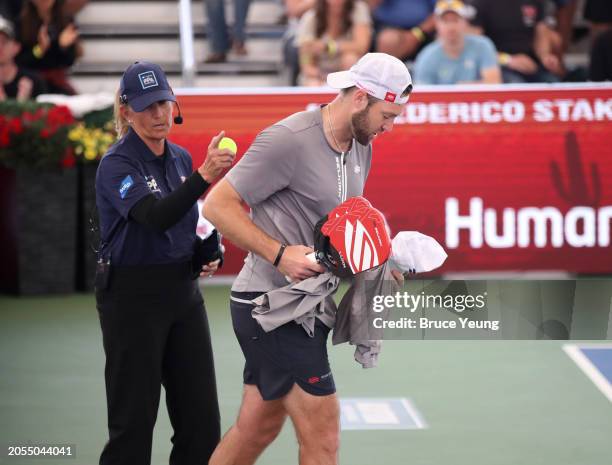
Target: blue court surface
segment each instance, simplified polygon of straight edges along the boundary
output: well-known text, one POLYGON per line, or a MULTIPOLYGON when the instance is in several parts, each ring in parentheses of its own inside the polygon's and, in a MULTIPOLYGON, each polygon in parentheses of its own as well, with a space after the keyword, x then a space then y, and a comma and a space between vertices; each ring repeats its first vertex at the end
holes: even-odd
POLYGON ((566 352, 585 374, 606 397, 612 402, 612 344, 568 344, 563 347, 566 352))

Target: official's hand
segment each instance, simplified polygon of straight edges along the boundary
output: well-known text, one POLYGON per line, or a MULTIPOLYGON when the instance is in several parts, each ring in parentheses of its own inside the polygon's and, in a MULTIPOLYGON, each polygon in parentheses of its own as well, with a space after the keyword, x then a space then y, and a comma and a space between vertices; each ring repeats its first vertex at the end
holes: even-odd
POLYGON ((61 32, 58 41, 61 48, 67 48, 74 44, 79 36, 79 31, 74 23, 71 23, 65 27, 61 32))
POLYGON ((202 267, 202 270, 200 274, 201 277, 209 277, 213 275, 218 269, 220 263, 220 259, 217 259, 216 261, 210 262, 202 267))
POLYGON ((228 149, 219 149, 218 147, 219 143, 225 134, 222 130, 217 136, 213 137, 208 147, 207 154, 205 161, 198 169, 198 171, 203 178, 210 184, 224 171, 228 169, 232 164, 235 158, 235 153, 228 149))
POLYGON ((294 246, 287 246, 279 263, 278 268, 281 273, 292 281, 300 281, 317 275, 318 274, 325 272, 325 268, 305 256, 315 251, 312 248, 300 245, 294 246))
POLYGON ((536 72, 538 67, 536 62, 532 58, 525 54, 516 54, 510 56, 510 60, 507 66, 512 69, 521 73, 529 75, 536 72))

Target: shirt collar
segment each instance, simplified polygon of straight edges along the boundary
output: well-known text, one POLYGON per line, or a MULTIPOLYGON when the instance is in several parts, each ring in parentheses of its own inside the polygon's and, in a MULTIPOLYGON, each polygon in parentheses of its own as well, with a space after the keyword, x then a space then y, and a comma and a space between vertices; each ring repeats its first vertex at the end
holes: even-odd
MULTIPOLYGON (((142 159, 148 162, 162 159, 153 153, 146 144, 131 127, 130 127, 126 136, 126 140, 132 148, 134 148, 142 159)), ((178 154, 176 154, 174 149, 170 145, 166 139, 165 144, 165 154, 169 154, 172 159, 178 158, 178 154)))

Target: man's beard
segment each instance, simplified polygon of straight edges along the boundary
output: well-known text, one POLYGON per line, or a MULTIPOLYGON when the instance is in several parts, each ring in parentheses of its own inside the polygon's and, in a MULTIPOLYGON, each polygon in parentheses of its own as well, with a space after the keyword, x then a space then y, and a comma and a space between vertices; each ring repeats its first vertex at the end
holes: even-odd
POLYGON ((369 123, 368 119, 369 107, 367 107, 361 111, 354 114, 351 118, 351 128, 354 138, 362 145, 368 145, 371 140, 371 134, 368 129, 369 123))

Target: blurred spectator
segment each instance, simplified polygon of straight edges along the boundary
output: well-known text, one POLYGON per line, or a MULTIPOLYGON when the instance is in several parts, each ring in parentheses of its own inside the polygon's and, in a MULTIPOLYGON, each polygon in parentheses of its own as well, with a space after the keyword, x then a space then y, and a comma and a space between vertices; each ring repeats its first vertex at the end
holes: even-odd
POLYGON ((387 53, 397 57, 402 60, 413 59, 421 48, 430 41, 434 31, 433 11, 436 0, 368 0, 373 12, 374 28, 376 36, 375 43, 375 51, 387 53))
POLYGON ((231 45, 232 52, 239 56, 243 56, 247 54, 245 43, 246 39, 245 30, 245 25, 251 0, 234 0, 234 24, 232 37, 230 37, 226 20, 225 11, 224 0, 204 0, 206 12, 208 20, 208 27, 210 38, 211 52, 205 60, 205 63, 218 63, 225 62, 231 45))
POLYGON ((554 52, 553 31, 544 22, 544 0, 505 0, 501 2, 493 0, 472 0, 472 4, 476 9, 475 26, 492 40, 498 51, 498 60, 501 65, 503 81, 507 83, 542 82, 558 82, 564 72, 563 67, 558 57, 554 52))
POLYGON ((372 34, 370 13, 367 3, 361 0, 317 0, 316 7, 303 15, 300 21, 296 42, 299 48, 301 76, 302 84, 308 86, 317 86, 324 85, 327 73, 348 69, 363 55, 368 51, 371 41, 372 34))
POLYGON ((497 53, 491 40, 486 37, 466 33, 468 28, 469 10, 461 0, 442 0, 437 3, 435 10, 435 22, 437 34, 437 40, 424 48, 417 57, 415 65, 415 81, 419 84, 437 84, 482 83, 497 84, 501 83, 501 72, 497 62, 497 53))
POLYGON ((77 94, 68 79, 67 72, 81 53, 78 30, 72 18, 63 13, 64 0, 28 0, 24 2, 20 18, 20 32, 19 36, 22 48, 16 59, 17 63, 31 69, 38 71, 44 79, 49 92, 70 95, 77 94))
POLYGON ((0 15, 14 24, 17 22, 20 13, 22 8, 23 0, 2 0, 0 3, 0 15))
MULTIPOLYGON (((9 20, 14 24, 18 22, 23 5, 26 0, 2 0, 0 7, 0 16, 3 16, 9 20)), ((74 17, 90 0, 65 0, 63 12, 69 17, 74 17)))
POLYGON ((83 9, 90 0, 65 0, 64 11, 65 14, 70 17, 75 17, 78 12, 83 9))
POLYGON ((15 36, 15 32, 11 23, 0 15, 0 81, 2 85, 0 88, 0 102, 8 98, 13 98, 21 101, 31 99, 45 92, 45 85, 41 78, 34 73, 28 71, 21 67, 17 66, 14 60, 20 49, 20 45, 15 36))
POLYGON ((612 0, 586 0, 584 12, 584 18, 591 22, 591 30, 593 37, 599 33, 604 31, 612 26, 612 0))
POLYGON ((291 85, 297 85, 297 82, 300 70, 299 61, 299 50, 295 43, 296 39, 299 21, 305 12, 313 8, 316 4, 316 0, 285 0, 285 10, 288 21, 287 28, 283 37, 283 54, 285 64, 289 70, 289 77, 291 85))
POLYGON ((285 12, 288 18, 299 18, 307 11, 315 7, 316 3, 316 0, 284 0, 285 12))
POLYGON ((591 51, 590 60, 589 79, 593 81, 612 81, 612 29, 608 29, 607 31, 601 33, 596 37, 591 51))
POLYGON ((557 30, 560 36, 561 41, 560 54, 562 54, 566 52, 571 42, 573 34, 573 24, 578 2, 578 0, 553 0, 553 2, 557 7, 556 16, 557 30))

